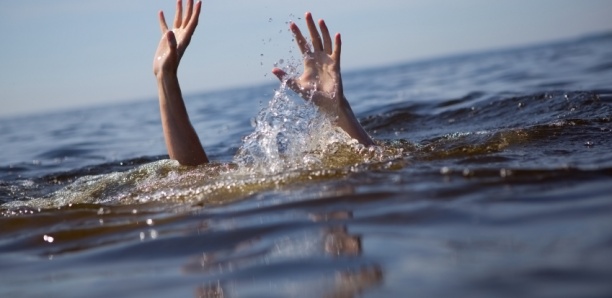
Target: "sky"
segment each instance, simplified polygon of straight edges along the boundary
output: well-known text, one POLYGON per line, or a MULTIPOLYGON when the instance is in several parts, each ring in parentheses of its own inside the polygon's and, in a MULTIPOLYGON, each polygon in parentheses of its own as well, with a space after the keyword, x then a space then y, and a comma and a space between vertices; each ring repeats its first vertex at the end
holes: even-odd
MULTIPOLYGON (((316 19, 323 18, 332 32, 343 33, 342 66, 344 71, 402 63, 458 54, 549 42, 612 30, 612 0, 524 0, 502 1, 480 0, 379 0, 373 1, 343 0, 310 1, 304 0, 204 0, 199 25, 179 69, 179 77, 184 95, 273 82, 277 79, 269 72, 277 61, 299 61, 299 53, 288 30, 288 21, 294 21, 305 30, 303 13, 310 10, 316 19)), ((152 61, 160 36, 157 12, 164 9, 169 25, 175 9, 175 0, 115 0, 93 1, 71 0, 30 0, 26 1, 0 1, 0 117, 39 113, 140 100, 157 100, 157 91, 152 70, 152 61)))

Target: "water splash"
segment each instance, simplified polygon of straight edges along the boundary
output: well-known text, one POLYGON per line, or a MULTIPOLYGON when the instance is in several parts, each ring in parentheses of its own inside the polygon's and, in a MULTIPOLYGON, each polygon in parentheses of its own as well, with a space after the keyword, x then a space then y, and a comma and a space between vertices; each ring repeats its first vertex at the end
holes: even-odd
POLYGON ((243 139, 243 144, 233 160, 240 168, 249 172, 258 172, 272 174, 291 169, 307 168, 311 166, 321 164, 321 155, 327 152, 333 144, 339 144, 355 142, 342 130, 330 122, 329 118, 319 112, 317 107, 309 102, 294 99, 288 96, 286 84, 283 83, 269 103, 267 108, 262 109, 256 117, 253 123, 255 131, 243 139))
POLYGON ((243 143, 234 158, 234 164, 215 163, 192 167, 181 167, 176 161, 164 160, 144 164, 126 171, 89 175, 85 172, 52 193, 31 196, 28 200, 11 201, 1 205, 4 209, 26 207, 47 209, 76 204, 137 204, 154 202, 171 203, 187 203, 207 205, 232 201, 263 191, 270 190, 299 181, 315 181, 341 177, 351 172, 380 167, 391 168, 404 166, 388 162, 404 155, 404 146, 377 146, 365 147, 349 136, 311 102, 289 96, 284 82, 275 93, 267 107, 263 108, 253 120, 254 131, 243 139, 243 143))

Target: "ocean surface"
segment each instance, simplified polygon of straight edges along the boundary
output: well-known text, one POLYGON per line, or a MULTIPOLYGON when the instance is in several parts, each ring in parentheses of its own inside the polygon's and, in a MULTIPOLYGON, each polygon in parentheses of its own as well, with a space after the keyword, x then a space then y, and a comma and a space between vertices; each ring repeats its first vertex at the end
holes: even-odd
POLYGON ((360 121, 379 145, 368 149, 356 144, 332 126, 314 107, 296 98, 276 83, 186 96, 187 110, 213 164, 197 167, 182 167, 166 158, 157 99, 78 110, 0 119, 0 297, 612 297, 612 33, 548 44, 456 56, 344 73, 346 95, 360 121))

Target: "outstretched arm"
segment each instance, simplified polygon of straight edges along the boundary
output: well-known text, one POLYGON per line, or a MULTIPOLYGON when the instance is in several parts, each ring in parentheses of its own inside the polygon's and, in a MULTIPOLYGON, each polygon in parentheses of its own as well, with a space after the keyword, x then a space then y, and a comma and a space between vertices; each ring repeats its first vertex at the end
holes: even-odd
POLYGON ((202 3, 198 1, 194 6, 193 0, 188 0, 185 14, 183 15, 181 0, 177 0, 177 9, 172 30, 168 29, 163 12, 159 11, 159 19, 162 35, 153 63, 153 71, 157 80, 161 118, 167 150, 170 158, 176 160, 183 165, 196 165, 207 163, 208 159, 201 144, 196 132, 190 122, 184 103, 177 75, 179 63, 189 43, 197 25, 202 3))
POLYGON ((337 125, 360 143, 367 146, 375 144, 357 120, 347 100, 344 95, 340 67, 341 41, 340 33, 335 35, 335 46, 332 45, 332 40, 328 28, 323 20, 319 20, 320 34, 310 13, 306 13, 306 21, 312 41, 312 49, 298 27, 294 22, 290 23, 290 29, 294 34, 299 48, 304 57, 304 73, 298 78, 289 78, 285 72, 277 67, 271 71, 282 81, 286 80, 287 86, 297 93, 303 98, 311 101, 318 106, 324 113, 328 114, 337 125))

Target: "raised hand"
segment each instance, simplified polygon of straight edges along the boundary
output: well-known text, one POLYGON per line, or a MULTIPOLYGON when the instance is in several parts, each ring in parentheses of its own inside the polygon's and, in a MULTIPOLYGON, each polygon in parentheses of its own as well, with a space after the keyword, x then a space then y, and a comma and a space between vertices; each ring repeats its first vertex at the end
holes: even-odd
POLYGON ((343 95, 342 83, 340 69, 340 61, 341 41, 340 34, 335 35, 335 48, 333 47, 328 28, 323 20, 318 21, 321 29, 322 37, 320 36, 313 19, 311 13, 306 13, 306 20, 310 33, 312 41, 312 49, 298 27, 293 21, 290 25, 290 29, 294 34, 299 48, 304 57, 304 73, 298 78, 287 78, 287 74, 282 70, 278 68, 273 68, 273 73, 281 80, 286 80, 287 86, 307 100, 313 100, 316 104, 325 109, 333 109, 339 102, 343 95))
POLYGON ((163 12, 159 12, 159 20, 162 33, 162 37, 154 57, 153 70, 157 80, 161 119, 167 149, 170 158, 176 160, 183 165, 198 165, 207 163, 208 159, 198 137, 190 122, 183 99, 177 75, 179 63, 189 43, 197 25, 202 3, 198 1, 194 6, 193 0, 188 0, 185 14, 183 15, 182 0, 177 0, 177 9, 172 31, 168 29, 163 12))
POLYGON ((375 144, 361 126, 355 117, 349 104, 344 95, 340 68, 341 40, 340 34, 335 35, 334 46, 328 28, 323 20, 319 20, 320 34, 313 19, 312 14, 307 12, 305 16, 312 43, 312 48, 295 23, 290 23, 290 29, 294 34, 299 48, 304 57, 304 73, 298 78, 289 77, 287 73, 278 67, 271 70, 281 81, 285 81, 288 87, 305 99, 313 102, 325 113, 332 117, 333 121, 350 135, 364 145, 370 145, 375 144))
POLYGON ((159 11, 159 20, 162 36, 157 50, 154 57, 153 68, 154 74, 157 75, 162 71, 176 73, 181 59, 186 49, 197 26, 201 8, 202 2, 198 1, 194 6, 193 0, 188 0, 185 12, 183 16, 183 6, 181 0, 177 0, 175 18, 173 24, 173 28, 169 30, 165 19, 163 11, 159 11))

